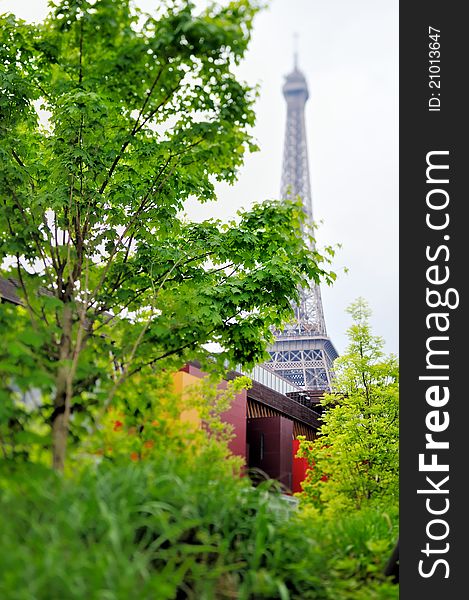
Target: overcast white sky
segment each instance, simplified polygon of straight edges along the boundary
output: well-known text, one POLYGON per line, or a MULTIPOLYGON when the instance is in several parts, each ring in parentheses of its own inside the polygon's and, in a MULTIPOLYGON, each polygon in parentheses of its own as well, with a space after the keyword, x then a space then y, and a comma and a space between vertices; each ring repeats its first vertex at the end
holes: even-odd
MULTIPOLYGON (((188 213, 225 218, 255 201, 279 196, 286 107, 281 91, 284 76, 293 68, 293 34, 298 33, 299 66, 306 76, 311 93, 306 112, 314 219, 323 222, 317 233, 318 246, 342 243, 342 249, 337 253, 334 268, 339 273, 338 280, 331 288, 321 287, 328 334, 340 354, 347 345, 346 330, 351 324, 345 308, 360 295, 367 300, 373 312, 372 322, 374 333, 385 338, 385 351, 398 353, 398 0, 271 0, 269 8, 257 17, 251 48, 238 74, 247 81, 260 84, 260 97, 257 104, 258 119, 254 133, 261 148, 260 152, 248 156, 236 186, 219 186, 219 203, 208 206, 188 206, 188 213), (349 267, 347 275, 340 272, 342 266, 349 267)), ((47 0, 0 0, 0 12, 10 11, 27 20, 41 20, 47 13, 47 0)), ((150 13, 157 0, 138 0, 137 4, 150 13)))

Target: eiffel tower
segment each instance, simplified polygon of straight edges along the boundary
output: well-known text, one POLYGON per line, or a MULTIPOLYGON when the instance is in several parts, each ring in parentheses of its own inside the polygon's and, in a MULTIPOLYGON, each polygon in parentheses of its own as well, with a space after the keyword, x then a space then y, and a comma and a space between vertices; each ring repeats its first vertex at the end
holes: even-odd
MULTIPOLYGON (((338 354, 327 334, 319 285, 312 282, 310 288, 301 290, 299 304, 294 306, 295 319, 281 331, 275 331, 276 341, 269 351, 271 359, 265 366, 298 387, 307 390, 330 390, 333 376, 333 362, 338 354)), ((298 68, 296 53, 294 69, 287 77, 283 86, 283 92, 287 105, 287 116, 281 186, 281 195, 282 199, 300 197, 308 220, 312 224, 312 205, 305 122, 305 105, 309 97, 308 87, 304 75, 298 68)))

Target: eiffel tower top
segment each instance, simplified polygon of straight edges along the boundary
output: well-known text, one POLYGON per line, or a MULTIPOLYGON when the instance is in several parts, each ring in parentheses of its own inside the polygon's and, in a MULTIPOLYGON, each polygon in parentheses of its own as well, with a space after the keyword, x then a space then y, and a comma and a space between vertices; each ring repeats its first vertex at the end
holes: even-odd
POLYGON ((287 102, 299 102, 304 106, 309 97, 309 92, 305 76, 298 68, 296 54, 295 57, 295 62, 293 71, 285 77, 285 82, 283 88, 283 94, 287 102))
POLYGON ((285 77, 285 83, 283 87, 283 93, 287 103, 298 100, 304 104, 308 100, 309 96, 308 88, 305 76, 298 68, 298 53, 297 49, 298 39, 298 34, 294 34, 294 43, 295 47, 294 52, 294 68, 292 72, 285 77))
POLYGON ((309 93, 305 75, 298 69, 296 53, 293 71, 286 76, 282 91, 287 104, 287 119, 284 146, 282 176, 281 181, 281 197, 285 199, 300 197, 303 203, 303 208, 311 223, 312 221, 312 204, 310 184, 309 164, 306 138, 305 115, 305 104, 309 97, 309 93))

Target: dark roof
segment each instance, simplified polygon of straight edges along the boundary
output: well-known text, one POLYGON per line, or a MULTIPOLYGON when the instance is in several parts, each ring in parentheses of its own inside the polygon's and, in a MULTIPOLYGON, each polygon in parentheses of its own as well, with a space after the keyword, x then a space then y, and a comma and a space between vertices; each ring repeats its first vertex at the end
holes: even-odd
POLYGON ((19 286, 15 280, 11 278, 8 279, 0 278, 0 300, 8 302, 18 305, 23 304, 16 292, 19 286))
POLYGON ((317 430, 320 426, 320 414, 308 406, 301 404, 293 398, 290 397, 268 387, 252 379, 252 386, 247 392, 248 397, 274 409, 289 418, 303 423, 317 430))

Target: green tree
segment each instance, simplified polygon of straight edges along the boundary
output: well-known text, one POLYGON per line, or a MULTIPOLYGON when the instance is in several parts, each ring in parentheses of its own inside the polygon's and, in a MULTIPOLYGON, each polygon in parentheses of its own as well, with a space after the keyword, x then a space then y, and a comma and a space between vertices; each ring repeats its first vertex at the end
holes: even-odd
POLYGON ((137 12, 129 0, 62 0, 51 4, 51 13, 43 24, 29 25, 8 14, 1 17, 0 59, 0 198, 0 253, 4 276, 14 279, 22 304, 14 319, 1 319, 3 337, 16 339, 15 352, 3 354, 4 390, 11 407, 33 386, 42 393, 41 418, 50 425, 54 468, 63 470, 72 414, 110 404, 117 387, 131 375, 177 368, 191 358, 206 364, 210 354, 207 343, 218 343, 217 365, 251 364, 264 358, 271 326, 279 326, 291 315, 290 302, 308 280, 332 282, 325 260, 302 235, 304 217, 299 203, 264 202, 226 225, 214 219, 197 224, 181 217, 185 201, 192 196, 202 201, 215 200, 214 181, 234 182, 245 153, 256 148, 249 131, 254 122, 255 89, 235 78, 234 68, 245 54, 258 5, 247 0, 216 4, 197 14, 192 2, 160 2, 152 16, 137 12))
POLYGON ((311 501, 319 507, 329 507, 332 511, 346 507, 359 508, 370 501, 385 501, 396 505, 398 494, 398 437, 399 433, 398 362, 394 355, 385 356, 383 352, 383 339, 372 335, 369 320, 371 312, 366 302, 360 298, 348 308, 354 324, 348 329, 349 345, 344 355, 337 359, 334 365, 336 376, 332 393, 325 396, 322 402, 324 409, 323 422, 316 440, 312 443, 303 439, 300 444, 300 454, 308 459, 313 466, 303 484, 303 496, 306 501, 311 501))

